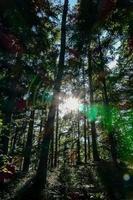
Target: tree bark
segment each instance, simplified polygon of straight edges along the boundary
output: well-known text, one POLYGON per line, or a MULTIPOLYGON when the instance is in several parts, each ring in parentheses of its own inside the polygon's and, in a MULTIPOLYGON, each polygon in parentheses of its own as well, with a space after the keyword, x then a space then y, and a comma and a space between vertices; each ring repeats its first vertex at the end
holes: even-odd
POLYGON ((88 136, 88 160, 92 159, 91 158, 91 154, 90 141, 90 134, 89 127, 90 125, 88 121, 87 120, 87 124, 88 136))
POLYGON ((78 134, 77 147, 77 164, 80 164, 81 162, 80 148, 80 125, 79 112, 78 113, 78 134))
MULTIPOLYGON (((50 156, 49 160, 50 168, 53 168, 54 166, 54 135, 53 133, 50 145, 50 155, 49 158, 50 156)), ((54 131, 53 130, 53 132, 54 132, 54 131)))
MULTIPOLYGON (((93 91, 92 74, 92 68, 91 53, 90 47, 90 43, 89 41, 88 48, 88 66, 89 76, 89 80, 90 96, 90 106, 93 106, 94 102, 93 91)), ((92 144, 93 156, 94 161, 98 161, 99 159, 99 154, 97 148, 97 139, 96 130, 95 121, 91 121, 90 123, 91 127, 92 140, 92 144)))
POLYGON ((34 116, 35 112, 36 111, 32 110, 30 116, 29 128, 28 131, 26 144, 25 149, 24 156, 23 171, 23 172, 27 173, 29 169, 30 161, 31 157, 32 143, 33 135, 34 121, 34 116))
MULTIPOLYGON (((87 163, 87 142, 86 127, 86 116, 84 115, 84 162, 87 163)), ((84 102, 84 113, 86 112, 85 109, 85 105, 86 101, 85 103, 86 98, 86 94, 85 81, 85 70, 83 65, 83 88, 84 102)))
POLYGON ((55 137, 55 149, 54 162, 54 167, 57 167, 57 163, 58 151, 58 139, 59 125, 59 113, 58 108, 57 106, 56 117, 56 124, 55 137))

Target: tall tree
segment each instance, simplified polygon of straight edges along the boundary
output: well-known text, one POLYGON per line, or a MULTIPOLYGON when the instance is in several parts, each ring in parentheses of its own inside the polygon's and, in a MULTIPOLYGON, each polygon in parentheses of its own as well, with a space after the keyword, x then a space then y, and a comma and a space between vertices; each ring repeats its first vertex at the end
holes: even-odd
POLYGON ((68 0, 65 0, 64 3, 62 19, 61 32, 61 43, 59 60, 57 76, 56 77, 53 90, 53 96, 51 104, 49 109, 48 118, 46 124, 44 136, 41 147, 41 150, 39 164, 35 178, 31 187, 31 190, 29 190, 27 195, 33 198, 36 199, 43 189, 45 185, 47 176, 47 169, 49 150, 50 143, 53 136, 54 130, 54 124, 56 109, 58 102, 59 95, 61 83, 64 69, 65 54, 66 40, 66 23, 68 8, 68 0), (36 194, 33 196, 33 191, 36 190, 36 194))
MULTIPOLYGON (((90 99, 90 106, 93 107, 94 105, 94 90, 93 86, 92 71, 93 73, 92 68, 92 58, 90 46, 91 42, 89 42, 88 47, 88 69, 89 75, 88 73, 89 77, 89 83, 90 99)), ((91 127, 92 141, 93 157, 94 161, 98 161, 99 159, 99 155, 97 147, 97 137, 96 130, 95 119, 92 119, 90 123, 91 127)))

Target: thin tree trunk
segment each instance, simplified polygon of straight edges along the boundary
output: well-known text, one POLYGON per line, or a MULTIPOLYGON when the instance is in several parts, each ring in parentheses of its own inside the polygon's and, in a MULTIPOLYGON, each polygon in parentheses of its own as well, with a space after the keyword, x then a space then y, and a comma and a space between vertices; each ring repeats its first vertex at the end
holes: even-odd
POLYGON ((56 124, 55 137, 55 149, 54 162, 54 167, 57 167, 57 163, 58 151, 58 139, 59 125, 59 113, 58 108, 57 106, 56 119, 56 124))
POLYGON ((7 155, 8 153, 9 138, 10 134, 10 130, 11 116, 12 114, 7 112, 6 114, 5 112, 5 117, 3 121, 3 125, 6 126, 2 129, 1 133, 2 137, 1 135, 1 144, 2 148, 1 148, 3 152, 3 154, 7 155))
MULTIPOLYGON (((94 120, 90 122, 91 128, 92 139, 92 143, 93 157, 94 161, 98 161, 99 159, 99 154, 97 148, 97 140, 96 129, 95 122, 94 120)), ((88 49, 88 63, 89 77, 89 81, 90 97, 90 106, 93 106, 94 102, 93 91, 92 74, 92 68, 91 53, 90 48, 90 44, 89 42, 88 49)))
MULTIPOLYGON (((87 141, 86 128, 86 117, 84 114, 84 159, 85 163, 87 163, 87 141)), ((83 93, 84 97, 84 113, 86 112, 85 109, 86 94, 85 83, 85 70, 83 65, 83 91, 84 95, 83 93)))
MULTIPOLYGON (((40 150, 41 139, 42 137, 41 138, 42 134, 43 122, 44 120, 41 116, 40 128, 39 132, 38 145, 38 150, 40 150)), ((42 116, 43 114, 43 109, 42 111, 42 116)))
POLYGON ((87 162, 87 140, 86 127, 86 117, 84 115, 84 160, 86 164, 87 162))
POLYGON ((61 139, 60 128, 59 131, 59 135, 58 139, 59 137, 58 142, 58 168, 60 165, 60 158, 61 146, 61 139))
POLYGON ((28 131, 26 144, 25 149, 24 156, 23 171, 24 172, 26 172, 27 173, 29 169, 30 161, 31 157, 32 143, 33 135, 34 121, 34 115, 35 111, 33 110, 32 110, 30 115, 30 119, 28 131))
MULTIPOLYGON (((76 160, 75 159, 74 147, 75 143, 75 126, 73 126, 73 128, 71 124, 71 131, 70 134, 72 134, 71 147, 71 166, 74 165, 76 160)), ((71 115, 72 117, 72 112, 71 115)), ((72 119, 71 118, 71 120, 72 120, 72 119)))
POLYGON ((78 113, 78 134, 77 147, 77 164, 80 164, 81 162, 80 149, 80 125, 79 112, 78 113))
POLYGON ((91 154, 90 143, 90 135, 89 126, 89 122, 87 120, 87 124, 88 136, 88 160, 92 159, 91 158, 91 154))
POLYGON ((20 127, 16 127, 15 132, 15 136, 14 134, 13 141, 11 151, 12 156, 13 154, 14 153, 17 140, 18 132, 19 134, 20 127))

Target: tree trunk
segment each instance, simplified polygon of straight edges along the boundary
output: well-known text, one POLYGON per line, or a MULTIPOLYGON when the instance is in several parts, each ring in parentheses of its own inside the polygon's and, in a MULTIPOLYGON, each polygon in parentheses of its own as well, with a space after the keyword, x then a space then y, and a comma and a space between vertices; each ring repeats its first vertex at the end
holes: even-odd
POLYGON ((56 125, 55 136, 55 149, 54 162, 54 167, 57 167, 57 163, 58 149, 58 139, 59 125, 59 112, 57 107, 56 121, 56 125))
MULTIPOLYGON (((89 77, 89 81, 90 97, 90 106, 93 106, 94 102, 93 91, 92 74, 92 66, 91 55, 90 44, 89 42, 88 49, 88 65, 89 77)), ((90 123, 91 127, 92 140, 92 144, 93 156, 94 161, 98 161, 99 159, 99 154, 97 148, 97 139, 96 130, 95 121, 91 121, 90 123)))
POLYGON ((86 117, 84 115, 84 162, 87 163, 87 140, 86 127, 86 117))
POLYGON ((77 164, 80 164, 81 162, 80 149, 80 125, 79 112, 78 113, 78 134, 77 147, 77 164))
POLYGON ((30 119, 28 131, 26 144, 25 149, 24 156, 23 171, 23 172, 27 173, 29 169, 30 161, 31 157, 32 143, 33 135, 34 121, 34 116, 35 112, 36 111, 32 110, 30 115, 30 119))
POLYGON ((16 127, 15 132, 15 136, 14 134, 13 141, 11 151, 12 156, 13 155, 15 150, 17 139, 18 134, 20 129, 20 127, 16 127))
MULTIPOLYGON (((86 127, 86 116, 84 115, 84 162, 87 163, 87 142, 86 127)), ((86 95, 85 80, 85 70, 83 65, 83 88, 84 102, 84 113, 86 112, 85 109, 85 105, 86 101, 85 103, 86 99, 86 95)))
MULTIPOLYGON (((42 136, 42 131, 44 122, 44 118, 41 117, 40 126, 39 132, 38 145, 38 149, 40 152, 40 148, 42 136)), ((41 115, 43 116, 44 113, 42 109, 41 115)))
MULTIPOLYGON (((50 145, 50 151, 49 162, 50 168, 53 168, 54 166, 54 135, 53 133, 50 145)), ((53 132, 54 132, 54 131, 53 130, 53 132)))
MULTIPOLYGON (((112 126, 110 130, 108 130, 109 132, 109 136, 110 150, 112 158, 112 160, 115 161, 113 162, 117 164, 117 148, 116 141, 114 137, 113 127, 112 126)), ((107 90, 106 82, 106 78, 104 75, 102 80, 103 86, 103 92, 104 100, 105 110, 105 114, 107 118, 107 119, 105 120, 110 121, 111 115, 111 113, 109 107, 109 100, 107 90)), ((99 43, 100 55, 100 59, 101 63, 100 66, 103 74, 105 75, 104 61, 104 57, 103 56, 101 43, 100 38, 100 36, 98 36, 99 43)))
POLYGON ((92 159, 91 158, 91 154, 90 141, 90 135, 89 126, 90 126, 88 121, 87 120, 87 124, 88 136, 88 160, 92 159))
POLYGON ((3 125, 5 126, 1 132, 1 136, 2 134, 1 139, 1 144, 2 148, 1 148, 3 152, 3 154, 7 155, 8 153, 9 138, 10 134, 10 130, 11 116, 13 114, 9 113, 5 113, 5 117, 3 121, 3 125))
POLYGON ((62 20, 61 33, 61 46, 59 60, 57 76, 55 82, 53 93, 53 97, 50 108, 49 109, 48 120, 47 120, 45 132, 43 140, 41 147, 40 159, 38 168, 34 183, 35 188, 39 191, 41 192, 44 187, 46 182, 47 172, 47 164, 48 160, 49 148, 50 143, 53 136, 54 128, 54 122, 55 118, 56 108, 58 104, 58 100, 60 89, 63 74, 64 66, 65 55, 66 39, 66 20, 68 9, 68 0, 65 0, 64 5, 62 20))

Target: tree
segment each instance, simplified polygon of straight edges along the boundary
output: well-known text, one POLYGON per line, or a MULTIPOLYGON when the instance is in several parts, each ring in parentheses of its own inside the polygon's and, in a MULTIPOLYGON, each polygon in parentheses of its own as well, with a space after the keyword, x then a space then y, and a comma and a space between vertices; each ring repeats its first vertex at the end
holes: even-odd
POLYGON ((25 148, 24 157, 23 170, 24 172, 28 172, 30 163, 32 148, 33 133, 34 123, 34 117, 35 111, 33 110, 31 110, 30 119, 28 131, 26 144, 25 148))

